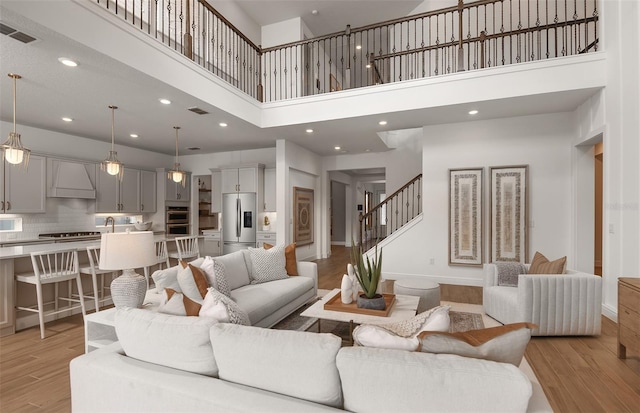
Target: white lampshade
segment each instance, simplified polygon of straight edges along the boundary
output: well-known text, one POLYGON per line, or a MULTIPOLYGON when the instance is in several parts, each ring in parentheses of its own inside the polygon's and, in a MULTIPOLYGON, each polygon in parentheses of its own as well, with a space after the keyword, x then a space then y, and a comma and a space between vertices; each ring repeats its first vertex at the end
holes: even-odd
POLYGON ((156 258, 153 232, 149 231, 141 232, 109 233, 102 234, 101 241, 99 268, 103 270, 121 270, 139 268, 154 265, 157 261, 157 256, 156 258))
POLYGON ((173 182, 180 183, 183 179, 183 173, 180 171, 172 171, 172 178, 173 182))
POLYGON ((24 154, 23 150, 19 149, 9 148, 10 149, 5 149, 5 158, 9 163, 14 164, 21 164, 24 158, 24 154))
POLYGON ((120 163, 110 162, 108 164, 107 162, 106 170, 109 175, 118 175, 120 171, 120 163))

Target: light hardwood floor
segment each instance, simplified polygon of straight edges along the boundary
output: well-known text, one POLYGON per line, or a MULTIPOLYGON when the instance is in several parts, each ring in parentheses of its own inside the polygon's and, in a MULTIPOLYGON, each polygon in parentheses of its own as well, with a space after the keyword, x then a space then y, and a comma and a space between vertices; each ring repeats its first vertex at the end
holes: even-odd
MULTIPOLYGON (((540 381, 555 412, 640 412, 640 355, 634 355, 626 360, 619 360, 616 355, 617 341, 617 325, 603 316, 603 331, 600 337, 575 337, 533 338, 527 349, 526 356, 540 381)), ((69 361, 84 352, 84 330, 81 316, 74 316, 60 321, 47 324, 47 339, 40 340, 38 327, 34 327, 0 339, 0 412, 70 412, 69 361)), ((349 249, 342 247, 333 247, 331 258, 318 260, 319 288, 326 289, 338 288, 349 258, 349 249)), ((482 299, 481 289, 477 287, 441 285, 442 300, 480 304, 482 299)), ((388 282, 384 287, 389 291, 393 286, 388 282)))

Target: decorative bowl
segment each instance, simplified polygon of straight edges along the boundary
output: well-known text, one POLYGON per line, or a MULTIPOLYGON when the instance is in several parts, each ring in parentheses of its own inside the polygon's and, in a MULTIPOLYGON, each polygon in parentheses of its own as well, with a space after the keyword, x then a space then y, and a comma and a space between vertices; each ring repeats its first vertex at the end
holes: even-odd
POLYGON ((145 222, 140 222, 134 223, 134 227, 139 231, 146 231, 150 229, 152 225, 152 221, 147 221, 145 222))

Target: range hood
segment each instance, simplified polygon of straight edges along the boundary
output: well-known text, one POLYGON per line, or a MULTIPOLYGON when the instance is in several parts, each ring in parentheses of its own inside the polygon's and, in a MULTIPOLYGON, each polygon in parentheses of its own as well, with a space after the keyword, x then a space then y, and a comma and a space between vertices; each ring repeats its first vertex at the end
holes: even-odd
POLYGON ((47 159, 48 176, 47 197, 71 198, 96 199, 95 181, 96 173, 96 164, 57 159, 51 158, 47 159))

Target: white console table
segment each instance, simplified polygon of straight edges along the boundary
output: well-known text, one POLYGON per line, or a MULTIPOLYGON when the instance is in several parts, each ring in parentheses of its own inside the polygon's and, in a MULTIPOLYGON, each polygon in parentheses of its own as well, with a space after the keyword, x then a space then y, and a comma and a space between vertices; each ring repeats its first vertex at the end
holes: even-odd
POLYGON ((115 318, 116 308, 112 308, 86 315, 84 319, 85 337, 85 353, 107 346, 118 341, 115 329, 115 318))

